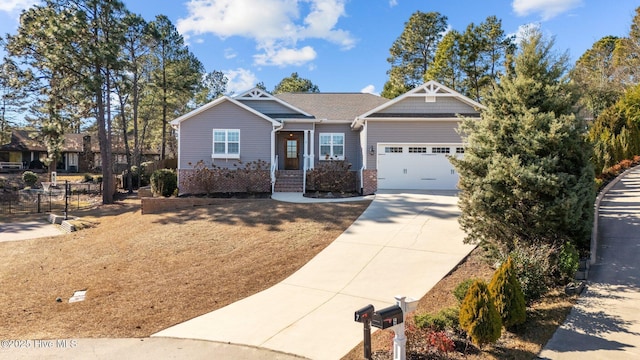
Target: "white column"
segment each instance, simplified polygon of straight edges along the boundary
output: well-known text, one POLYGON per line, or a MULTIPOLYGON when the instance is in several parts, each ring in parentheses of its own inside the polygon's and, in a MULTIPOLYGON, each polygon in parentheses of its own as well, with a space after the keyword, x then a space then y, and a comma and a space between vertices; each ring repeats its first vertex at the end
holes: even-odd
POLYGON ((315 149, 314 140, 314 130, 309 130, 310 136, 310 141, 309 162, 309 169, 313 169, 314 167, 315 162, 314 147, 315 149))

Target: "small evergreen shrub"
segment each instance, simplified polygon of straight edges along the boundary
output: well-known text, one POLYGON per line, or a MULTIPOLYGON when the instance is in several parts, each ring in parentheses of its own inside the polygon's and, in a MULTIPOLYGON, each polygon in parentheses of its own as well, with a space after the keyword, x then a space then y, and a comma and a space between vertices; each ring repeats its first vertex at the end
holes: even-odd
POLYGON ((83 173, 83 182, 87 183, 88 182, 93 182, 94 180, 93 176, 90 174, 89 173, 85 173, 84 175, 83 173))
POLYGON ((558 268, 563 284, 566 284, 574 279, 576 273, 579 267, 579 254, 576 248, 572 243, 567 241, 563 245, 560 250, 558 261, 558 268))
POLYGON ((177 189, 177 176, 175 172, 169 169, 161 169, 154 172, 151 177, 151 182, 152 192, 166 197, 173 195, 177 189))
POLYGON ((486 344, 495 342, 500 338, 501 334, 502 324, 500 315, 495 307, 493 298, 486 283, 480 280, 476 280, 471 286, 461 305, 459 317, 459 322, 460 326, 467 334, 471 339, 474 344, 481 347, 486 344))
POLYGON ((417 315, 414 318, 417 326, 424 329, 429 329, 433 331, 441 331, 450 330, 459 331, 459 325, 458 321, 459 315, 459 307, 451 307, 449 308, 445 308, 434 314, 429 313, 417 315))
POLYGON ((25 171, 22 176, 22 180, 24 181, 26 185, 30 187, 34 187, 38 180, 38 175, 31 171, 25 171))
POLYGON ((459 302, 462 302, 467 293, 467 292, 470 287, 475 281, 480 279, 473 278, 470 278, 465 280, 457 285, 454 290, 453 294, 459 302))
POLYGON ((494 300, 497 311, 500 313, 504 327, 507 328, 524 323, 526 320, 526 305, 523 292, 519 283, 516 277, 515 270, 510 256, 495 272, 489 285, 489 289, 494 300))

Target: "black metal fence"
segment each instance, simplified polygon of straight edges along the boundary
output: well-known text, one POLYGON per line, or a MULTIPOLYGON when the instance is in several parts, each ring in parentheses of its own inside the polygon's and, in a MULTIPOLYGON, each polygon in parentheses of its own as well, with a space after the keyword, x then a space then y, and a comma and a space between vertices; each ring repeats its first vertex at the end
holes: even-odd
POLYGON ((57 187, 48 187, 48 189, 12 190, 0 189, 0 215, 27 214, 58 212, 77 210, 90 207, 95 203, 95 198, 102 193, 102 183, 68 183, 68 185, 64 185, 57 187))

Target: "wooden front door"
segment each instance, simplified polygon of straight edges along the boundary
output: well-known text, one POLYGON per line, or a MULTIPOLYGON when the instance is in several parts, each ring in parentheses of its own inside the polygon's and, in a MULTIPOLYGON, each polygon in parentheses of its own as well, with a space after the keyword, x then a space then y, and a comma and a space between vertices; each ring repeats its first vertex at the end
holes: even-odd
POLYGON ((287 138, 285 141, 285 170, 299 170, 299 140, 296 138, 287 138))

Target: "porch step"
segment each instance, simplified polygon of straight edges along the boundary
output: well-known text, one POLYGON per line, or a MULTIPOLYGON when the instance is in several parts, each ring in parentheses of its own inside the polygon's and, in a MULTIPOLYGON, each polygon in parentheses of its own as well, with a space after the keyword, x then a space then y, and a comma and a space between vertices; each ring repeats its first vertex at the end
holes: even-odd
POLYGON ((274 192, 303 192, 303 172, 299 170, 279 170, 276 174, 276 180, 274 190, 274 192))

